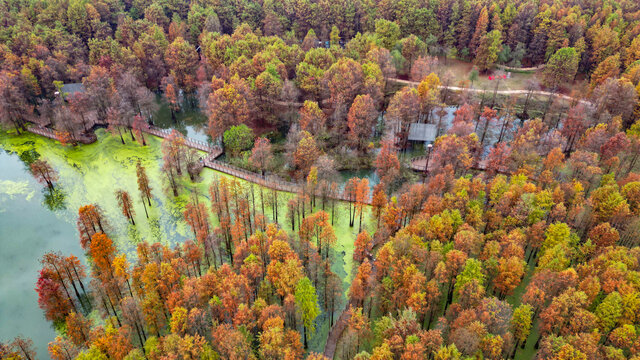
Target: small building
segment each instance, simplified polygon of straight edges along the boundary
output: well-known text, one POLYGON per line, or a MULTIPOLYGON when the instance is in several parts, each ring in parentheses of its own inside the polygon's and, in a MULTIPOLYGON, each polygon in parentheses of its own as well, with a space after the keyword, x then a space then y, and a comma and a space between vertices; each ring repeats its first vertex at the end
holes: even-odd
POLYGON ((433 124, 411 123, 409 131, 408 140, 412 142, 416 142, 426 144, 432 143, 435 141, 437 132, 437 126, 433 124))

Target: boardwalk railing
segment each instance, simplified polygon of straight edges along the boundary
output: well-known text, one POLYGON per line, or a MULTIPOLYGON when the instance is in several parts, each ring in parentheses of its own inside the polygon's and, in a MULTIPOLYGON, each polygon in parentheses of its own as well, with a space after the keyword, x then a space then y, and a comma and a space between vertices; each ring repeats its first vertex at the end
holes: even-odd
MULTIPOLYGON (((338 319, 336 323, 332 326, 328 335, 323 354, 326 358, 332 359, 334 358, 338 342, 346 329, 348 325, 351 315, 350 309, 355 305, 353 301, 349 300, 338 319)), ((371 252, 367 252, 367 258, 372 266, 370 275, 370 279, 376 279, 377 269, 375 258, 371 252)))
MULTIPOLYGON (((417 171, 425 171, 427 155, 419 155, 421 156, 417 156, 410 159, 410 166, 412 170, 417 171)), ((434 165, 430 164, 430 168, 434 165)))
MULTIPOLYGON (((222 172, 235 177, 240 178, 259 185, 265 187, 279 191, 294 193, 298 193, 303 190, 302 185, 296 183, 283 180, 273 176, 266 176, 220 161, 213 159, 210 157, 202 160, 203 165, 208 168, 222 172)), ((344 193, 334 193, 327 196, 337 200, 346 201, 354 201, 348 198, 344 193)), ((371 203, 371 197, 366 200, 367 205, 371 203)))
POLYGON ((57 139, 57 138, 54 131, 48 128, 40 127, 28 127, 27 130, 28 131, 32 133, 36 134, 52 139, 57 139))
MULTIPOLYGON (((216 154, 215 158, 216 157, 220 156, 223 152, 221 147, 216 145, 212 145, 206 142, 187 137, 184 137, 185 141, 185 145, 192 148, 214 154, 216 154)), ((158 137, 165 138, 169 137, 173 131, 172 129, 163 129, 155 127, 156 126, 149 125, 148 128, 140 129, 143 131, 150 134, 158 137)))
MULTIPOLYGON (((54 140, 58 140, 58 136, 57 136, 55 131, 49 128, 38 126, 34 127, 27 127, 27 131, 32 133, 46 137, 54 140)), ((95 136, 88 135, 87 133, 83 135, 76 135, 74 140, 84 144, 88 144, 92 143, 96 140, 95 136)))
POLYGON ((203 160, 203 165, 206 167, 246 180, 271 189, 294 193, 301 191, 301 186, 296 183, 286 181, 272 177, 267 177, 251 171, 223 162, 213 159, 210 157, 203 160))
MULTIPOLYGON (((201 160, 204 167, 219 171, 274 190, 293 193, 301 192, 303 189, 300 184, 283 180, 272 176, 265 176, 215 159, 223 153, 223 149, 219 146, 209 144, 203 141, 185 137, 185 145, 191 148, 206 152, 209 154, 201 160)), ((174 129, 163 129, 150 125, 139 130, 154 136, 165 138, 169 137, 174 129)), ((56 140, 57 136, 52 129, 40 126, 35 126, 27 128, 30 132, 56 140)), ((329 194, 330 198, 343 201, 352 201, 342 193, 336 194, 329 194)), ((108 124, 104 122, 93 121, 91 128, 92 130, 97 125, 103 126, 108 124)), ((85 141, 92 142, 96 141, 95 135, 93 138, 86 136, 85 141)), ((368 198, 367 204, 371 204, 371 197, 368 198)), ((120 126, 128 126, 125 124, 120 124, 120 126)))
POLYGON ((337 321, 330 330, 328 335, 323 354, 326 358, 332 359, 334 358, 337 346, 337 344, 346 328, 351 317, 351 313, 349 310, 349 305, 342 311, 342 312, 337 321))

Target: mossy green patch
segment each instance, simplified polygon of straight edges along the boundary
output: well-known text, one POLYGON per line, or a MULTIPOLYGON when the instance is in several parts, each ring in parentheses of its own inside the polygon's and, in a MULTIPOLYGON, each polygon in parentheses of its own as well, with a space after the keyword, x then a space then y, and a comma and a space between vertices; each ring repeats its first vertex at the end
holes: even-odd
POLYGON ((0 180, 0 194, 4 194, 10 197, 13 197, 19 195, 24 195, 27 200, 31 199, 34 195, 34 191, 30 189, 28 181, 18 181, 4 180, 0 180))
POLYGON ((31 134, 17 136, 4 133, 0 133, 0 146, 10 153, 22 154, 35 152, 40 157, 44 159, 58 172, 59 179, 55 186, 63 198, 64 208, 56 211, 62 220, 75 223, 78 207, 93 202, 101 207, 109 223, 109 235, 114 238, 120 250, 130 254, 135 248, 135 242, 143 240, 169 243, 185 241, 189 232, 180 214, 173 205, 174 201, 166 196, 163 190, 163 181, 160 171, 161 161, 160 140, 153 137, 147 137, 148 146, 144 147, 126 137, 124 146, 119 138, 111 136, 103 130, 97 130, 98 141, 93 144, 73 147, 64 147, 55 141, 31 134), (139 198, 135 171, 138 160, 146 167, 153 190, 152 206, 148 209, 150 220, 146 220, 143 204, 139 198), (121 212, 114 194, 117 189, 127 190, 138 201, 134 201, 137 223, 132 230, 121 212))
MULTIPOLYGON (((191 231, 183 218, 182 213, 192 194, 197 191, 201 199, 209 205, 209 186, 214 178, 229 175, 205 168, 197 182, 191 182, 185 174, 181 180, 181 189, 178 198, 168 194, 166 180, 161 171, 162 160, 161 139, 151 136, 145 136, 148 145, 144 146, 132 141, 130 136, 124 136, 125 142, 101 129, 96 132, 99 141, 89 145, 63 147, 59 142, 29 133, 18 135, 0 131, 0 148, 10 153, 16 153, 26 162, 39 157, 47 161, 58 172, 59 176, 53 201, 60 206, 48 206, 61 220, 75 225, 78 207, 89 203, 99 204, 110 225, 108 232, 122 252, 134 257, 136 244, 141 241, 160 242, 168 245, 180 243, 192 236, 191 231), (147 207, 149 216, 147 220, 141 197, 137 188, 136 165, 138 160, 145 166, 152 189, 153 198, 151 207, 147 207), (136 226, 132 226, 122 214, 114 193, 118 188, 128 191, 134 200, 136 226)), ((353 259, 354 241, 358 233, 357 220, 354 227, 349 227, 347 204, 338 202, 335 209, 334 228, 337 240, 331 252, 332 270, 343 279, 346 296, 354 269, 353 259)), ((310 339, 310 348, 314 351, 322 351, 329 329, 329 315, 323 314, 317 319, 317 331, 310 339)), ((286 219, 287 203, 295 194, 279 192, 279 221, 291 236, 295 235, 286 219)), ((0 190, 20 194, 26 190, 18 184, 0 184, 0 190)), ((369 219, 367 207, 363 225, 371 232, 375 227, 375 223, 369 219)), ((254 186, 258 198, 260 186, 241 180, 247 186, 254 186)), ((265 206, 266 216, 271 219, 272 208, 265 206)), ((215 218, 212 214, 211 221, 215 224, 215 218)), ((68 241, 78 241, 77 237, 68 241)))

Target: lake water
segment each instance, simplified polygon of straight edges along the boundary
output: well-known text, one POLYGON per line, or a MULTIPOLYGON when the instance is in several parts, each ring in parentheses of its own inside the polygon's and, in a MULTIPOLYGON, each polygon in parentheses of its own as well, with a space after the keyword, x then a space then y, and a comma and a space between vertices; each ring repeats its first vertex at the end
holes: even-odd
MULTIPOLYGON (((20 334, 33 340, 40 358, 48 358, 47 345, 56 336, 53 327, 45 318, 37 303, 37 294, 34 289, 40 267, 39 259, 48 251, 59 251, 66 255, 73 254, 84 260, 84 254, 79 244, 76 226, 77 210, 80 206, 93 203, 101 207, 109 224, 108 234, 114 239, 119 251, 127 253, 129 257, 134 257, 136 244, 141 241, 160 242, 170 245, 182 242, 192 234, 182 217, 184 206, 189 200, 189 191, 183 191, 179 198, 166 197, 165 183, 160 171, 162 160, 159 139, 147 135, 148 146, 142 147, 125 136, 126 145, 122 145, 119 138, 108 135, 105 130, 97 130, 98 141, 93 144, 74 147, 62 147, 59 143, 28 133, 17 137, 0 131, 0 262, 3 270, 0 275, 0 341, 8 341, 20 334), (52 198, 42 185, 36 182, 29 171, 26 162, 39 156, 50 163, 61 176, 56 186, 59 196, 52 198), (146 168, 151 182, 154 198, 147 221, 136 185, 135 165, 140 160, 146 168), (131 226, 121 213, 114 195, 115 189, 124 189, 133 195, 137 226, 131 226)), ((211 141, 206 133, 206 117, 197 110, 183 110, 173 120, 163 104, 154 119, 155 125, 164 128, 175 128, 189 137, 203 141, 211 141)), ((345 291, 352 267, 353 242, 358 228, 350 228, 338 215, 335 227, 338 242, 334 248, 337 258, 331 269, 345 280, 345 291)), ((324 313, 318 320, 318 330, 310 340, 311 350, 321 351, 329 329, 327 318, 324 313)), ((189 185, 190 191, 196 189, 207 202, 209 184, 214 177, 222 174, 206 169, 201 182, 189 185)), ((368 178, 372 189, 380 180, 372 169, 354 172, 345 171, 340 174, 345 183, 350 177, 368 178)), ((443 121, 447 128, 450 124, 455 108, 450 107, 443 121)))
POLYGON ((65 221, 66 211, 50 211, 43 205, 45 192, 41 191, 42 186, 35 181, 26 170, 23 162, 16 156, 0 151, 0 216, 0 262, 2 266, 0 281, 2 288, 0 292, 0 341, 8 341, 19 334, 33 339, 40 355, 46 355, 47 342, 55 338, 55 333, 50 323, 46 321, 37 303, 37 295, 34 290, 37 274, 40 268, 39 260, 45 252, 54 250, 81 255, 82 251, 78 242, 76 229, 71 222, 65 221))
MULTIPOLYGON (((62 147, 56 142, 27 133, 21 136, 12 136, 0 131, 0 258, 3 271, 0 275, 0 341, 7 341, 20 334, 33 339, 40 357, 47 357, 47 343, 55 337, 54 330, 37 305, 37 295, 34 289, 40 265, 39 260, 46 251, 60 251, 64 254, 72 253, 84 260, 83 251, 80 247, 75 223, 79 206, 94 203, 101 207, 109 222, 109 233, 120 250, 134 256, 135 246, 140 241, 161 242, 168 244, 185 241, 191 234, 182 218, 182 210, 188 199, 188 194, 175 199, 166 197, 160 172, 161 156, 159 139, 146 136, 149 146, 141 147, 125 135, 125 146, 116 138, 107 135, 103 130, 98 130, 99 141, 94 144, 76 147, 62 147), (135 165, 140 160, 146 166, 154 196, 153 207, 149 208, 149 220, 137 221, 137 227, 130 226, 121 213, 114 195, 116 189, 124 189, 134 196, 134 206, 138 218, 144 219, 145 210, 140 201, 136 201, 138 192, 136 184, 135 165), (60 180, 56 186, 58 197, 52 197, 34 180, 20 154, 30 154, 23 159, 41 156, 53 166, 60 175, 60 180)), ((159 108, 153 119, 156 126, 167 129, 175 128, 187 137, 207 142, 212 141, 206 132, 207 120, 205 115, 186 101, 173 120, 167 103, 158 98, 159 108)), ((207 189, 204 185, 199 191, 206 197, 207 189)))
MULTIPOLYGON (((159 138, 146 136, 148 146, 144 147, 125 137, 126 144, 122 145, 118 137, 111 136, 102 128, 97 132, 98 142, 89 145, 63 147, 58 142, 28 133, 17 136, 0 131, 0 262, 3 270, 0 275, 0 341, 8 341, 20 334, 33 340, 40 358, 48 358, 47 345, 56 336, 52 326, 45 318, 37 303, 37 294, 34 290, 40 268, 39 260, 47 251, 61 251, 64 255, 73 254, 84 260, 84 253, 80 247, 76 228, 77 208, 87 204, 98 204, 102 209, 109 224, 107 232, 114 241, 119 251, 126 253, 129 258, 135 257, 135 245, 141 241, 160 242, 170 245, 182 242, 191 236, 191 231, 182 218, 182 212, 192 193, 196 188, 203 201, 207 202, 209 185, 215 176, 226 176, 206 168, 199 183, 185 183, 185 188, 177 198, 167 196, 165 181, 160 172, 162 157, 159 138), (53 201, 45 187, 35 181, 28 169, 27 162, 38 157, 45 159, 58 173, 60 178, 56 185, 58 195, 53 201), (142 203, 138 198, 135 165, 139 160, 146 167, 153 190, 153 203, 147 220, 142 203), (114 194, 116 189, 125 189, 134 199, 136 226, 131 226, 121 213, 114 194)), ((352 267, 353 242, 357 232, 338 216, 335 226, 338 242, 334 247, 336 257, 331 269, 345 280, 345 291, 352 267)), ((329 329, 327 315, 323 314, 318 321, 318 330, 310 340, 311 350, 321 351, 329 329)), ((281 194, 281 216, 284 220, 286 201, 292 194, 281 194)), ((360 177, 367 175, 359 172, 360 177)), ((267 206, 267 214, 271 213, 267 206)))
POLYGON ((175 114, 175 119, 172 119, 170 110, 164 101, 159 102, 160 107, 158 111, 154 116, 153 120, 155 126, 165 129, 175 129, 179 131, 184 135, 190 138, 202 141, 208 142, 212 141, 210 137, 207 133, 207 117, 197 107, 192 109, 192 106, 186 102, 183 103, 183 109, 175 114))
MULTIPOLYGON (((158 138, 146 137, 150 146, 142 147, 125 137, 126 144, 122 145, 118 138, 107 135, 103 130, 98 130, 99 141, 94 144, 76 147, 62 147, 56 142, 30 134, 15 136, 0 132, 0 262, 3 270, 0 275, 0 341, 8 341, 20 334, 33 340, 40 358, 48 358, 47 345, 56 336, 53 327, 45 318, 37 303, 37 294, 34 289, 40 267, 39 259, 48 251, 58 251, 84 259, 83 251, 80 247, 75 223, 79 206, 91 203, 100 204, 110 224, 109 235, 113 238, 119 250, 132 255, 138 241, 158 241, 168 244, 184 241, 191 233, 182 219, 181 211, 189 196, 184 195, 176 199, 166 197, 160 173, 161 155, 158 138), (150 219, 146 221, 141 201, 135 201, 137 227, 130 226, 119 210, 114 194, 115 189, 122 188, 134 196, 138 194, 135 175, 135 164, 139 159, 146 167, 153 187, 154 205, 149 211, 150 219), (39 156, 48 161, 61 176, 56 187, 61 195, 52 200, 42 185, 36 182, 28 170, 25 160, 39 156)), ((204 141, 211 140, 206 133, 206 118, 199 111, 185 111, 178 113, 175 122, 167 109, 161 108, 154 120, 157 126, 165 128, 176 128, 187 136, 204 141)), ((336 249, 346 255, 342 276, 349 276, 353 230, 339 225, 335 228, 339 237, 347 240, 336 249)), ((380 181, 373 171, 342 172, 344 181, 353 176, 369 178, 371 188, 380 181)), ((207 194, 208 179, 214 174, 210 170, 200 186, 200 194, 207 194)), ((313 340, 319 350, 322 343, 321 337, 313 340)), ((451 119, 454 108, 449 108, 447 119, 451 119)))
MULTIPOLYGON (((186 239, 189 234, 186 225, 181 219, 179 205, 183 199, 175 201, 166 198, 159 176, 159 139, 149 138, 150 145, 144 148, 129 141, 123 147, 117 138, 106 135, 105 131, 100 129, 98 143, 77 147, 62 147, 56 142, 31 134, 12 136, 0 131, 0 263, 3 267, 0 276, 0 341, 8 341, 20 334, 33 340, 40 358, 47 358, 47 344, 56 337, 51 324, 46 321, 37 303, 37 294, 34 289, 40 267, 39 259, 48 251, 59 251, 66 255, 73 254, 84 260, 75 224, 78 207, 84 204, 95 203, 101 206, 110 224, 108 232, 122 252, 133 253, 136 243, 143 240, 170 243, 186 239), (150 220, 139 221, 135 228, 129 225, 120 212, 114 194, 115 189, 122 188, 134 195, 138 194, 135 177, 135 163, 140 159, 147 168, 154 191, 154 205, 150 210, 150 220), (52 201, 47 190, 33 178, 20 154, 25 159, 39 156, 49 162, 61 176, 55 188, 63 195, 52 201)), ((137 219, 145 219, 144 210, 140 201, 135 201, 137 219)))

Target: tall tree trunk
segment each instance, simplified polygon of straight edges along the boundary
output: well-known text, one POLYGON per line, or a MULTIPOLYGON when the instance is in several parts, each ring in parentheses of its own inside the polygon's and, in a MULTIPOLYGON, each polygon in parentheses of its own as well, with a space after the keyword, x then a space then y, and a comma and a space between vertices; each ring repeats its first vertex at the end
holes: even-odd
POLYGON ((66 285, 65 285, 63 277, 61 275, 59 270, 55 264, 52 264, 55 270, 57 275, 60 280, 60 284, 61 284, 69 301, 69 302, 72 306, 75 312, 77 312, 77 309, 73 300, 72 297, 71 297, 66 285))
POLYGON ((146 218, 148 219, 149 217, 147 209, 147 205, 146 205, 144 197, 142 197, 142 201, 145 212, 146 218))
POLYGON ((307 331, 305 326, 303 326, 304 345, 304 348, 307 349, 308 349, 307 336, 307 331))
POLYGON ((85 310, 86 311, 87 310, 75 283, 73 280, 72 274, 71 274, 69 270, 65 265, 64 269, 68 276, 74 290, 74 292, 84 311, 85 310))

